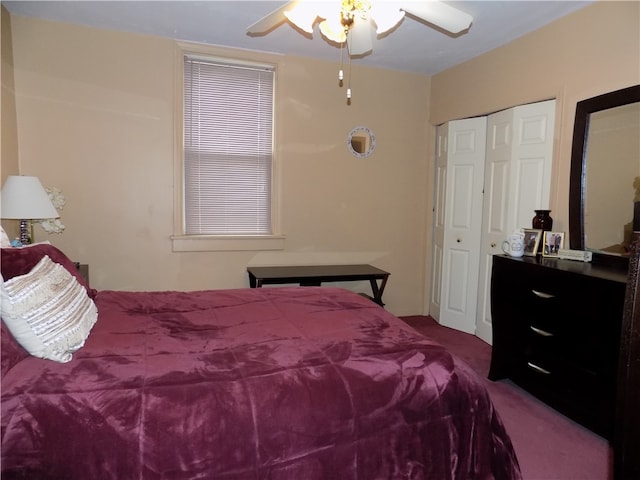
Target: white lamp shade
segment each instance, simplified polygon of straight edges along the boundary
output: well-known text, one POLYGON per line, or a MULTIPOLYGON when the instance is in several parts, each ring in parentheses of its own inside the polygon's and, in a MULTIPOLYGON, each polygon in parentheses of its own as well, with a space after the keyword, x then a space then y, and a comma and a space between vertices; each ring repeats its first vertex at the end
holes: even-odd
POLYGON ((2 189, 0 206, 1 218, 6 219, 17 219, 21 220, 58 218, 59 215, 49 197, 38 178, 33 176, 8 176, 2 189))

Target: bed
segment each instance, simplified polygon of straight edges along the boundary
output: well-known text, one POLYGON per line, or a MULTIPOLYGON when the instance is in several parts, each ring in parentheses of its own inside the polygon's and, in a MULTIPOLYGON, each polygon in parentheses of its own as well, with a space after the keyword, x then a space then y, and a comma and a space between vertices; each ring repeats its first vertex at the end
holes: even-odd
POLYGON ((343 289, 322 287, 291 287, 183 292, 92 291, 63 252, 50 245, 42 244, 20 249, 2 249, 3 296, 47 259, 79 289, 98 313, 84 340, 69 356, 51 360, 27 353, 4 320, 14 313, 4 311, 13 300, 3 297, 1 415, 2 478, 57 479, 284 479, 288 480, 339 479, 365 480, 382 479, 521 479, 518 463, 509 438, 481 380, 464 363, 368 299, 343 289))

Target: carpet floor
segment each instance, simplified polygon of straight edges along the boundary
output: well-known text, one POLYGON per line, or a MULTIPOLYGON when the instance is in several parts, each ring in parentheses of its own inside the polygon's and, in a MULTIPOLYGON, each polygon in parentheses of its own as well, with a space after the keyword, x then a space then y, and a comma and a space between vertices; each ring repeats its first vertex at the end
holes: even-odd
POLYGON ((612 452, 608 441, 569 419, 535 398, 508 380, 493 382, 487 379, 491 355, 491 346, 472 335, 442 326, 430 317, 422 316, 400 317, 407 323, 424 335, 440 343, 471 366, 484 380, 496 408, 512 440, 520 465, 524 480, 610 480, 612 476, 612 452))

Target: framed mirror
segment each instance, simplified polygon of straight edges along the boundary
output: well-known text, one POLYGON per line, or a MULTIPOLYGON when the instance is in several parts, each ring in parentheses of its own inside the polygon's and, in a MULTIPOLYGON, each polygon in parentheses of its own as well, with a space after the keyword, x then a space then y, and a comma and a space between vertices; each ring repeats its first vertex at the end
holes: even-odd
POLYGON ((595 261, 624 266, 628 265, 635 202, 640 194, 640 84, 578 102, 576 108, 571 161, 569 204, 569 226, 570 248, 581 250, 591 250, 595 261))
POLYGON ((356 126, 348 133, 347 144, 348 149, 355 157, 366 157, 372 154, 375 148, 376 144, 375 136, 369 128, 362 126, 356 126))

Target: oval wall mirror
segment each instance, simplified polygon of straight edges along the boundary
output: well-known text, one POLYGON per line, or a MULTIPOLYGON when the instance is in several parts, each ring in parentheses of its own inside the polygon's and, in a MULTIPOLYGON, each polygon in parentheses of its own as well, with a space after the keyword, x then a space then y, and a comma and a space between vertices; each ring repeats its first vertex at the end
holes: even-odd
POLYGON ((375 148, 376 144, 375 136, 369 128, 362 126, 357 126, 350 131, 347 140, 347 146, 352 155, 359 157, 366 157, 372 154, 375 148))

